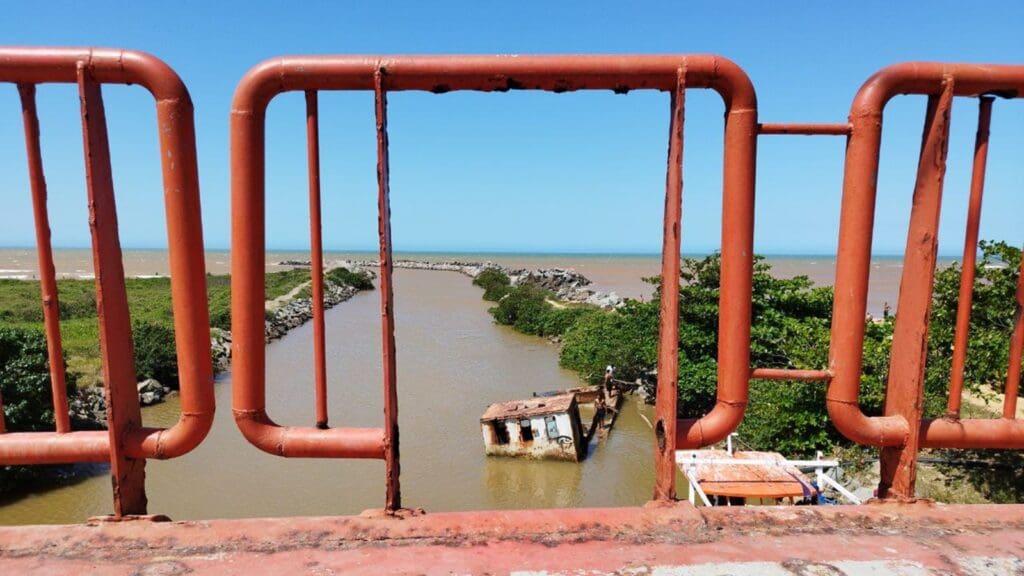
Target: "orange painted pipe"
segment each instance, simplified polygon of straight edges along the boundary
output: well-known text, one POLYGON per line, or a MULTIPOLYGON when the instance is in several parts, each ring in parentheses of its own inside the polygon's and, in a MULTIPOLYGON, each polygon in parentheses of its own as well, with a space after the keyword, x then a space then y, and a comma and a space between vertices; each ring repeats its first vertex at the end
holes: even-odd
POLYGON ((313 315, 315 391, 315 419, 317 428, 326 429, 328 425, 326 355, 324 308, 324 267, 322 242, 319 136, 318 115, 318 99, 316 91, 305 91, 306 103, 307 145, 310 214, 311 260, 311 292, 313 315))
POLYGON ((979 113, 967 219, 967 229, 965 235, 956 320, 949 396, 947 406, 947 416, 959 419, 967 351, 969 343, 969 326, 975 276, 975 270, 979 236, 980 218, 985 176, 993 97, 980 97, 979 113))
POLYGON ((55 427, 58 433, 70 432, 69 411, 67 397, 66 378, 60 327, 58 291, 53 260, 47 205, 47 191, 42 161, 38 121, 35 97, 35 85, 19 83, 18 88, 21 100, 34 216, 44 322, 47 344, 55 427))
MULTIPOLYGON (((263 320, 263 276, 265 268, 264 153, 265 109, 272 98, 285 91, 374 90, 377 104, 381 232, 382 310, 387 327, 391 293, 388 283, 390 226, 387 211, 385 92, 415 90, 439 93, 458 90, 492 91, 537 90, 560 92, 579 90, 609 90, 621 93, 645 88, 675 93, 680 87, 679 69, 685 70, 685 87, 716 89, 726 104, 726 129, 721 310, 718 405, 704 419, 681 421, 674 437, 681 448, 719 441, 740 424, 746 403, 748 382, 754 185, 757 126, 756 99, 751 81, 736 64, 716 56, 651 56, 334 56, 277 58, 260 63, 245 76, 237 87, 231 113, 233 290, 233 404, 236 420, 246 437, 264 449, 285 445, 267 438, 281 438, 266 414, 263 320)), ((389 400, 394 393, 389 344, 394 332, 385 326, 385 431, 387 435, 382 452, 397 444, 397 404, 389 400)), ((317 434, 324 454, 337 455, 353 444, 342 431, 324 436, 313 429, 290 429, 289 435, 317 434)), ((658 491, 664 496, 673 494, 674 464, 668 465, 669 453, 659 465, 658 491)), ((660 417, 675 419, 673 385, 670 392, 659 397, 660 417)), ((679 359, 666 351, 679 343, 662 342, 660 361, 668 371, 679 359)), ((389 490, 397 479, 389 467, 389 490)))
MULTIPOLYGON (((829 371, 833 374, 826 398, 829 413, 837 429, 849 439, 862 444, 878 446, 903 446, 908 440, 912 426, 921 428, 921 447, 1024 447, 1024 436, 1021 427, 983 420, 909 422, 900 414, 870 418, 861 411, 858 400, 871 251, 883 111, 887 101, 899 94, 940 94, 946 79, 953 81, 953 96, 978 96, 990 94, 1013 97, 1024 94, 1024 66, 981 65, 936 63, 904 63, 885 68, 867 81, 857 94, 850 111, 851 135, 848 142, 841 213, 829 371)), ((889 393, 907 383, 890 378, 889 393)), ((914 294, 914 299, 931 298, 931 294, 914 294)), ((908 359, 893 357, 894 364, 908 359)))
MULTIPOLYGON (((120 438, 128 458, 167 458, 184 454, 199 444, 209 431, 214 412, 213 384, 205 276, 192 103, 187 90, 178 75, 161 61, 145 53, 121 50, 84 48, 20 48, 2 47, 0 51, 0 81, 29 85, 45 83, 78 83, 81 72, 94 84, 140 84, 155 98, 168 234, 172 295, 179 373, 182 414, 177 424, 168 429, 141 428, 125 431, 120 438)), ((21 433, 0 435, 0 464, 65 463, 110 461, 109 440, 105 441, 106 432, 71 432, 63 435, 52 433, 21 433)), ((109 276, 114 270, 97 270, 97 276, 109 276)), ((112 227, 117 220, 97 224, 112 227)))
POLYGON ((851 131, 851 124, 829 124, 807 123, 764 123, 758 125, 758 133, 761 135, 837 135, 848 136, 851 131))

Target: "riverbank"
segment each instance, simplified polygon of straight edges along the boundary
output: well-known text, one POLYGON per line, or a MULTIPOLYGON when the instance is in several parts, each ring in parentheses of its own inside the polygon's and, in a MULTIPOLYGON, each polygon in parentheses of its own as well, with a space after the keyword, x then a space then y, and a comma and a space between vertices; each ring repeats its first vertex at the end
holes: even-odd
MULTIPOLYGON (((649 498, 654 475, 651 467, 652 435, 644 418, 652 418, 651 408, 633 400, 625 406, 606 444, 587 457, 586 467, 560 462, 486 458, 483 448, 478 418, 488 404, 510 398, 524 398, 539 390, 565 389, 581 385, 575 373, 558 367, 557 347, 494 323, 478 290, 465 275, 397 268, 394 279, 398 387, 400 398, 402 493, 406 504, 433 512, 448 511, 643 505, 649 498)), ((212 427, 204 442, 184 457, 146 462, 146 489, 150 510, 180 520, 227 518, 354 514, 383 505, 384 463, 374 460, 288 459, 258 451, 239 432, 231 411, 233 375, 230 370, 219 376, 214 392, 217 409, 212 427)), ((333 427, 380 427, 383 407, 381 350, 380 295, 375 291, 362 291, 325 313, 329 424, 333 427)), ((315 416, 313 322, 307 322, 266 346, 266 396, 269 415, 282 425, 314 426, 315 416)), ((100 465, 95 472, 49 490, 34 486, 31 494, 0 499, 0 524, 76 523, 111 511, 110 470, 100 465)), ((181 411, 179 396, 173 394, 163 403, 142 409, 146 426, 161 427, 175 424, 181 411)))
MULTIPOLYGON (((102 384, 102 365, 98 335, 99 327, 95 304, 94 281, 81 279, 63 279, 58 281, 62 344, 67 360, 67 379, 71 384, 68 396, 69 414, 75 429, 103 429, 106 423, 106 401, 102 384)), ((158 404, 176 392, 176 359, 173 346, 167 347, 174 337, 169 278, 126 278, 129 307, 133 322, 140 405, 146 406, 158 404), (146 350, 144 359, 139 359, 140 350, 146 350)), ((268 300, 266 315, 266 338, 269 343, 311 319, 313 314, 308 270, 280 270, 266 274, 265 289, 268 300)), ((39 332, 43 330, 38 281, 2 279, 0 283, 0 327, 39 332)), ((229 369, 231 352, 230 317, 230 276, 210 274, 207 278, 208 303, 211 322, 211 352, 216 373, 229 369)), ((330 308, 347 300, 359 291, 373 288, 369 275, 355 274, 334 267, 325 271, 324 292, 325 307, 330 308)), ((17 396, 8 393, 8 401, 17 396)))

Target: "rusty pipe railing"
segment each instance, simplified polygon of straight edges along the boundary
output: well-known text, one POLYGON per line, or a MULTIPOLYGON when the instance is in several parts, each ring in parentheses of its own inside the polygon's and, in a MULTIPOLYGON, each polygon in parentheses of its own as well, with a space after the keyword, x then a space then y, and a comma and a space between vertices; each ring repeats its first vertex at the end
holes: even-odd
POLYGON ((171 68, 148 54, 122 50, 61 48, 0 48, 0 82, 17 83, 21 94, 36 230, 45 321, 57 426, 56 432, 10 432, 0 435, 0 465, 107 462, 112 464, 115 515, 145 513, 144 459, 169 458, 185 454, 201 442, 211 426, 214 409, 204 262, 192 105, 187 89, 171 68), (178 423, 168 429, 145 428, 141 423, 133 363, 130 320, 125 293, 104 110, 100 86, 104 84, 141 84, 155 98, 168 234, 171 284, 182 411, 178 423), (34 98, 35 86, 44 83, 74 83, 79 86, 96 279, 101 346, 108 411, 108 432, 68 431, 66 399, 63 395, 63 365, 57 309, 57 294, 45 201, 46 195, 34 98))
POLYGON ((678 338, 672 338, 672 313, 663 316, 660 365, 663 383, 671 383, 671 392, 658 396, 658 498, 674 498, 674 447, 710 443, 724 437, 739 424, 746 404, 748 381, 755 147, 758 130, 755 93, 747 76, 734 63, 716 56, 477 56, 353 57, 286 57, 263 62, 248 73, 236 91, 232 114, 233 282, 234 408, 237 423, 245 436, 261 449, 283 456, 384 457, 388 464, 388 509, 398 507, 397 405, 395 392, 386 116, 386 92, 416 90, 438 93, 460 90, 488 91, 529 90, 564 91, 654 89, 673 93, 669 165, 667 178, 664 269, 664 294, 678 294, 682 171, 682 105, 686 88, 712 88, 722 96, 726 109, 725 183, 723 192, 722 301, 718 405, 703 419, 681 421, 676 431, 674 375, 677 369, 678 338), (385 425, 383 429, 347 429, 281 428, 267 416, 265 401, 265 356, 263 351, 264 195, 264 114, 270 99, 283 91, 357 90, 374 91, 377 117, 382 306, 385 368, 385 425), (296 442, 320 448, 299 455, 293 447, 296 442))
MULTIPOLYGON (((1000 420, 958 419, 921 420, 920 409, 937 244, 938 220, 944 174, 951 100, 955 96, 986 96, 1020 97, 1024 90, 1024 66, 995 66, 931 63, 907 63, 887 67, 866 82, 856 96, 849 115, 852 129, 847 151, 839 238, 830 360, 831 381, 827 396, 828 410, 838 431, 856 442, 882 447, 882 479, 879 491, 881 497, 912 498, 918 448, 1024 447, 1024 427, 1008 413, 1000 420), (884 415, 873 417, 863 415, 858 402, 868 282, 883 112, 886 103, 896 94, 928 94, 929 100, 905 256, 884 415)), ((1022 291, 1018 285, 1017 315, 1011 349, 1011 372, 1020 355, 1022 291)), ((985 164, 976 158, 972 200, 979 204, 985 164)), ((976 218, 970 218, 964 251, 975 250, 972 228, 976 231, 976 218)), ((979 144, 987 135, 986 104, 982 104, 979 132, 979 144)), ((951 403, 958 408, 960 387, 954 374, 951 403)), ((1007 385, 1007 405, 1015 404, 1016 381, 1007 385)), ((970 299, 960 298, 958 316, 969 313, 970 299)), ((957 340, 966 352, 966 331, 958 331, 957 340)))

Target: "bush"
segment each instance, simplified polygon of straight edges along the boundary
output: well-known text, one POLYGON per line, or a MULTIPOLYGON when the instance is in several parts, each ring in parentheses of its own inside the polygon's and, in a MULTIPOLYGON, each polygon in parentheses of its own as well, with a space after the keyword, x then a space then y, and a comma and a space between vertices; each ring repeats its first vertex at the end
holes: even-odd
POLYGON ((483 299, 489 301, 498 301, 512 291, 511 283, 509 278, 505 273, 498 269, 494 268, 487 268, 478 274, 473 280, 473 284, 483 288, 484 292, 483 299))
POLYGON ((155 379, 164 385, 173 388, 178 388, 178 371, 175 341, 175 334, 173 328, 150 322, 138 322, 133 325, 132 331, 134 346, 134 356, 136 376, 139 381, 151 378, 155 379))
MULTIPOLYGON (((35 431, 47 429, 52 430, 54 425, 47 345, 45 337, 40 331, 0 327, 0 393, 3 399, 3 411, 8 431, 35 431)), ((69 395, 74 389, 73 379, 69 377, 66 382, 69 395)))
MULTIPOLYGON (((1002 242, 981 241, 982 256, 976 264, 969 332, 969 341, 964 373, 964 388, 981 397, 990 397, 996 392, 1002 392, 1007 378, 1009 343, 1013 329, 1015 293, 1020 271, 1021 251, 1002 242)), ((926 380, 926 392, 934 396, 944 394, 949 385, 961 270, 956 263, 936 273, 929 338, 928 365, 926 380)), ((925 405, 925 414, 934 417, 944 414, 946 405, 940 401, 925 405)))
POLYGON ((357 272, 353 272, 343 267, 339 267, 330 270, 325 273, 325 277, 328 281, 341 286, 350 286, 359 290, 373 290, 374 286, 370 277, 366 272, 361 271, 357 272))
POLYGON ((618 377, 627 381, 642 377, 655 366, 657 357, 658 329, 658 307, 630 300, 623 307, 614 312, 597 311, 584 315, 565 333, 559 359, 562 366, 576 371, 592 383, 600 382, 607 365, 614 365, 618 377))
POLYGON ((543 317, 546 309, 550 307, 546 300, 550 293, 542 289, 529 285, 523 285, 512 290, 498 302, 497 306, 490 310, 491 314, 499 324, 511 326, 517 330, 526 334, 543 335, 543 317))
MULTIPOLYGON (((0 327, 0 394, 3 398, 3 412, 8 432, 54 430, 54 418, 46 339, 41 331, 0 327)), ((52 471, 53 467, 33 466, 0 466, 0 495, 10 492, 23 487, 52 471)), ((68 374, 67 391, 70 398, 75 387, 73 378, 68 374)))

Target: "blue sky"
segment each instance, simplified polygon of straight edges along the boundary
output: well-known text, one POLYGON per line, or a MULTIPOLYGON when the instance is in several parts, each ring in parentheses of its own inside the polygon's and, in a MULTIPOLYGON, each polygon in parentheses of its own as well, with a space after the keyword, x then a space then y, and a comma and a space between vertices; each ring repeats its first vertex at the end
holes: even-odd
MULTIPOLYGON (((263 59, 286 54, 572 53, 716 53, 736 61, 755 82, 761 121, 842 122, 862 81, 887 64, 911 60, 1024 63, 1024 3, 906 2, 622 2, 618 3, 484 2, 443 3, 249 2, 117 3, 3 2, 0 42, 15 45, 92 45, 143 50, 161 57, 185 79, 195 104, 206 247, 229 248, 228 117, 233 90, 244 72, 263 59)), ((549 94, 516 92, 505 94, 454 94, 396 93, 390 97, 393 235, 398 250, 652 252, 660 249, 669 96, 658 92, 549 94)), ((759 142, 755 250, 766 253, 830 253, 836 244, 844 146, 842 137, 761 137, 759 142)), ((337 249, 372 249, 376 238, 375 165, 372 94, 331 92, 320 97, 326 247, 337 249)), ((105 87, 122 241, 127 248, 166 246, 153 103, 139 87, 105 87)), ((38 94, 55 245, 87 246, 88 231, 76 89, 72 86, 43 86, 38 94)), ((268 243, 275 248, 308 248, 303 98, 297 93, 276 98, 268 111, 268 243)), ((693 90, 687 95, 683 245, 685 252, 709 251, 719 245, 722 104, 714 93, 693 90)), ((924 110, 924 97, 899 97, 887 108, 874 244, 877 253, 902 252, 924 110)), ((995 104, 982 237, 1024 242, 1024 103, 999 101, 995 104)), ((33 232, 18 100, 14 85, 0 85, 0 245, 32 245, 33 232)), ((954 255, 962 242, 977 106, 975 100, 955 101, 939 250, 954 255)))

